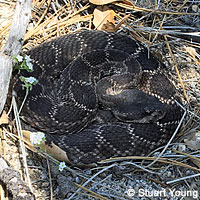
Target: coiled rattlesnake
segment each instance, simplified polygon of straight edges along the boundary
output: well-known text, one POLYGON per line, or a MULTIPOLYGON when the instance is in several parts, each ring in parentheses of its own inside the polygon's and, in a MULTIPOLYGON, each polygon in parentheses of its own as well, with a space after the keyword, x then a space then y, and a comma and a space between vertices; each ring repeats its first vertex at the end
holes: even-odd
MULTIPOLYGON (((182 113, 173 100, 179 100, 176 94, 175 88, 165 75, 162 72, 162 64, 140 44, 136 41, 127 36, 114 33, 109 33, 101 31, 89 31, 85 30, 63 36, 41 45, 29 51, 28 54, 33 60, 34 70, 32 73, 24 72, 25 76, 33 76, 37 78, 39 82, 30 92, 23 108, 22 113, 26 120, 34 127, 47 133, 47 137, 65 151, 71 162, 78 164, 86 164, 96 162, 103 159, 117 156, 140 155, 146 154, 158 146, 166 143, 175 129, 182 113)), ((22 102, 25 92, 21 87, 19 82, 15 86, 19 101, 22 102)))

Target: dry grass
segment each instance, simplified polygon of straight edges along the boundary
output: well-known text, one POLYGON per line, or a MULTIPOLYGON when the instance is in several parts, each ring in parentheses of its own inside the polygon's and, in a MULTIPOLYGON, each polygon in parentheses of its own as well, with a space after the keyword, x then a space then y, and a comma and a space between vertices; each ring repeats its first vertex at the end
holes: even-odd
MULTIPOLYGON (((152 153, 152 156, 146 157, 130 157, 126 158, 112 159, 102 162, 98 168, 89 170, 93 175, 87 174, 78 168, 68 169, 73 174, 71 182, 74 183, 74 192, 68 195, 68 199, 76 199, 79 194, 81 199, 128 199, 128 195, 124 193, 131 184, 124 184, 130 182, 136 184, 134 177, 138 177, 143 176, 143 181, 157 189, 170 188, 194 190, 198 188, 200 184, 199 174, 200 172, 200 157, 199 153, 200 147, 200 85, 200 57, 199 53, 200 43, 200 39, 199 30, 200 26, 198 13, 200 9, 195 1, 182 0, 156 1, 154 5, 151 0, 140 1, 134 6, 117 2, 109 5, 115 12, 116 24, 125 17, 127 18, 118 30, 128 32, 135 38, 140 41, 157 55, 166 64, 168 73, 176 86, 183 100, 182 108, 186 114, 183 120, 182 127, 178 134, 179 138, 174 144, 168 144, 167 150, 161 154, 152 153), (116 185, 111 179, 113 171, 120 180, 116 185), (118 187, 119 192, 114 190, 111 186, 118 187)), ((83 28, 92 29, 92 25, 94 5, 82 1, 48 0, 33 0, 32 18, 26 34, 23 49, 25 51, 45 41, 68 33, 83 28)), ((1 39, 0 50, 4 44, 8 35, 15 3, 14 1, 4 1, 0 0, 0 41, 1 39)), ((10 152, 6 148, 12 141, 16 142, 20 139, 12 133, 13 128, 7 125, 6 127, 0 129, 1 139, 1 155, 12 161, 9 157, 10 152)), ((47 158, 50 185, 45 191, 51 190, 51 193, 42 193, 42 197, 37 193, 38 187, 33 187, 38 199, 43 199, 44 195, 49 199, 58 198, 59 194, 55 192, 55 184, 52 184, 52 178, 49 160, 57 162, 51 158, 47 158)), ((27 163, 23 150, 18 156, 24 155, 24 163, 27 163)), ((40 158, 49 156, 38 152, 40 158)), ((26 177, 33 176, 28 174, 26 165, 26 177)), ((164 147, 157 150, 157 152, 161 152, 164 147)), ((138 187, 146 187, 140 183, 138 187)), ((17 169, 21 169, 20 165, 17 169)))

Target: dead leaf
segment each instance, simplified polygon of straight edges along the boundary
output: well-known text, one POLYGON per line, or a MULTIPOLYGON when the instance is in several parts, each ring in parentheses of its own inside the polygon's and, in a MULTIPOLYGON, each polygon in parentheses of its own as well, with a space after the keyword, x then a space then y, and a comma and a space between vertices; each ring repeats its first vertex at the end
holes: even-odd
MULTIPOLYGON (((41 150, 42 150, 46 153, 50 155, 56 159, 60 161, 63 161, 70 164, 70 162, 67 156, 65 151, 64 151, 56 145, 53 143, 51 143, 51 146, 48 145, 44 142, 43 141, 40 145, 41 150)), ((30 145, 28 145, 31 150, 35 152, 36 151, 33 145, 31 144, 30 139, 30 134, 33 132, 24 130, 22 131, 24 138, 24 140, 30 145)))
POLYGON ((195 150, 200 150, 200 132, 198 132, 194 133, 190 138, 184 140, 185 145, 187 145, 190 149, 195 150))
POLYGON ((4 124, 8 124, 9 120, 8 121, 8 116, 4 110, 0 118, 0 125, 4 124))
POLYGON ((195 57, 196 56, 196 52, 195 48, 191 47, 185 47, 185 49, 191 56, 195 57))
MULTIPOLYGON (((31 144, 30 139, 30 135, 32 132, 24 130, 22 130, 23 138, 23 140, 29 149, 34 152, 37 152, 37 149, 31 144)), ((16 132, 15 134, 17 134, 16 132)))
POLYGON ((192 5, 192 9, 194 12, 198 12, 199 10, 199 6, 197 5, 192 5))
POLYGON ((115 13, 114 11, 110 9, 106 6, 97 6, 94 11, 94 16, 93 23, 96 29, 101 30, 102 30, 103 25, 108 23, 112 23, 114 26, 115 22, 114 19, 115 13))
POLYGON ((116 31, 120 28, 123 23, 124 25, 124 23, 130 16, 130 14, 129 14, 125 16, 119 21, 120 22, 116 25, 115 30, 116 31))
POLYGON ((120 0, 89 0, 90 3, 97 5, 103 5, 107 4, 118 1, 120 0))
POLYGON ((115 26, 112 22, 107 21, 105 24, 104 23, 101 29, 102 30, 109 32, 115 32, 116 31, 115 26))
POLYGON ((121 1, 117 1, 113 2, 113 6, 114 5, 127 9, 129 9, 133 10, 134 9, 135 10, 139 7, 136 7, 132 1, 128 0, 125 0, 121 1))
POLYGON ((97 5, 105 5, 111 3, 119 2, 130 6, 130 5, 133 6, 133 3, 129 0, 89 0, 90 3, 97 5))
POLYGON ((186 52, 190 53, 189 54, 196 63, 198 65, 200 65, 200 61, 196 58, 200 58, 200 55, 197 53, 195 48, 191 47, 185 47, 186 52))

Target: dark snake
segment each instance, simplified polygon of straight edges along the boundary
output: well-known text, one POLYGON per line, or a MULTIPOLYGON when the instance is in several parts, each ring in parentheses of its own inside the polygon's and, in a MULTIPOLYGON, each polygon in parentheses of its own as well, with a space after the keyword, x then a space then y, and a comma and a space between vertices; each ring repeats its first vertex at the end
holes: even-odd
MULTIPOLYGON (((27 53, 32 59, 34 72, 25 72, 21 73, 25 76, 32 76, 38 79, 38 84, 29 92, 28 97, 22 110, 22 114, 25 120, 34 127, 46 133, 46 137, 65 151, 70 161, 75 164, 84 164, 95 163, 101 160, 113 157, 128 156, 146 155, 153 150, 167 142, 176 128, 181 116, 181 111, 174 100, 180 101, 174 86, 163 72, 164 65, 141 44, 128 36, 117 33, 111 33, 100 31, 82 30, 82 31, 71 33, 42 44, 32 49, 27 53)), ((17 81, 14 88, 17 93, 19 103, 23 101, 26 91, 22 89, 20 81, 17 81)))

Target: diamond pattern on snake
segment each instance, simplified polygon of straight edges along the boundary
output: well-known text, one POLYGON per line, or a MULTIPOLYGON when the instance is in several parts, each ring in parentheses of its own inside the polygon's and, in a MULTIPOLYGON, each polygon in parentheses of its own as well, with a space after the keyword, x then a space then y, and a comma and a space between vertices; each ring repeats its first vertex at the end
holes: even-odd
MULTIPOLYGON (((44 43, 32 49, 27 53, 33 59, 34 71, 30 73, 28 72, 23 72, 24 76, 32 76, 38 79, 38 82, 29 93, 28 97, 22 110, 22 114, 27 122, 37 129, 46 133, 47 139, 57 145, 66 152, 69 159, 73 164, 86 164, 95 163, 101 160, 113 157, 145 155, 161 145, 166 144, 176 128, 181 116, 181 109, 176 105, 175 100, 180 101, 174 86, 163 71, 163 64, 141 44, 129 36, 117 33, 110 33, 102 31, 84 30, 65 35, 44 43)), ((17 93, 19 105, 23 101, 25 94, 19 81, 15 84, 14 89, 17 93)))

